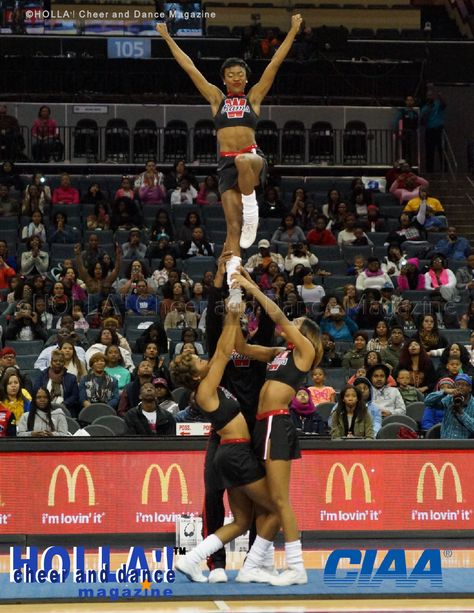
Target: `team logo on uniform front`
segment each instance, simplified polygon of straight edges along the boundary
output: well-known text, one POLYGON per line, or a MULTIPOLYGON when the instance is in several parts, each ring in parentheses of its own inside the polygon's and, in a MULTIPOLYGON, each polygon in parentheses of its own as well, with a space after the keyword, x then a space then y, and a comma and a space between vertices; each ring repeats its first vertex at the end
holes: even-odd
POLYGON ((285 366, 288 362, 288 357, 291 352, 289 351, 283 351, 276 356, 270 364, 268 364, 267 370, 270 371, 274 371, 278 370, 281 366, 285 366))
POLYGON ((230 98, 226 98, 223 105, 221 113, 225 113, 228 119, 235 118, 242 118, 244 115, 244 113, 250 113, 250 108, 245 97, 234 97, 230 98))
POLYGON ((219 388, 226 398, 229 399, 236 401, 237 401, 236 397, 228 390, 225 388, 221 386, 219 386, 219 388))
POLYGON ((251 361, 249 357, 239 353, 234 350, 232 351, 231 358, 233 362, 235 368, 249 367, 251 361))

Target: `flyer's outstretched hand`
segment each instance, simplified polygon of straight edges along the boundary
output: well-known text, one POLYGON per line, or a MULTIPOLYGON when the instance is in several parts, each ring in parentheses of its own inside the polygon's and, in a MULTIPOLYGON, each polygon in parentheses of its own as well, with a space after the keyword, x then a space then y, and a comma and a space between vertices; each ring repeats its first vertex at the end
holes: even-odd
POLYGON ((156 26, 156 31, 164 38, 170 36, 168 30, 166 23, 158 23, 156 26))

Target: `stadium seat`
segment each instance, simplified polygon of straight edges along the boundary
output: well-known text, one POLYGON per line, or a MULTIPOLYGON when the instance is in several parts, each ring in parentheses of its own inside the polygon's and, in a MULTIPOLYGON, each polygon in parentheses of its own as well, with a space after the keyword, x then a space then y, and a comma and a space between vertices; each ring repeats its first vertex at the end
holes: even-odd
POLYGON ((78 422, 74 419, 72 417, 66 416, 66 419, 68 427, 68 431, 70 434, 74 434, 76 432, 80 429, 80 426, 78 422))
POLYGON ((41 340, 22 341, 20 340, 13 340, 9 341, 6 341, 6 345, 14 349, 18 357, 19 356, 27 356, 35 354, 39 355, 43 349, 45 343, 41 340))
POLYGON ((164 130, 164 142, 163 149, 164 162, 168 163, 183 159, 186 161, 188 158, 188 127, 185 121, 178 120, 169 121, 164 130))
POLYGON ((158 147, 158 129, 155 121, 150 119, 139 119, 135 125, 133 136, 133 159, 134 163, 145 162, 149 159, 153 159, 157 157, 158 147))
POLYGON ((441 423, 440 423, 433 426, 426 432, 425 437, 427 439, 440 439, 441 437, 441 423))
POLYGON ((279 135, 277 126, 274 121, 266 120, 260 120, 257 125, 255 134, 256 138, 256 141, 264 152, 269 162, 275 164, 279 162, 279 135))
POLYGON ((217 147, 216 132, 213 120, 200 120, 195 123, 194 130, 193 143, 194 159, 202 163, 215 163, 217 158, 216 153, 217 147))
POLYGON ((344 131, 343 139, 344 155, 343 154, 344 164, 353 165, 364 163, 367 163, 367 126, 363 121, 348 121, 344 131))
POLYGON ((105 153, 107 161, 126 163, 130 161, 130 133, 127 122, 123 119, 119 118, 109 119, 106 125, 105 134, 105 153))
POLYGON ((34 355, 25 355, 23 354, 17 355, 16 361, 21 371, 28 370, 34 370, 34 365, 38 357, 38 352, 34 355))
POLYGON ((124 435, 127 431, 127 427, 125 421, 120 416, 116 415, 106 415, 99 417, 93 421, 92 425, 100 425, 105 426, 109 428, 113 431, 115 435, 120 436, 124 435))
POLYGON ((85 157, 88 162, 97 162, 98 157, 99 131, 97 121, 90 119, 80 119, 75 126, 73 134, 74 141, 73 156, 77 158, 80 157, 85 157))
POLYGON ((104 403, 91 403, 90 405, 82 409, 79 414, 78 419, 80 423, 92 424, 96 419, 102 416, 109 415, 116 415, 115 410, 110 406, 104 403))
POLYGON ((392 423, 397 423, 402 424, 409 427, 415 431, 418 431, 419 425, 416 420, 411 417, 407 415, 400 415, 391 415, 383 418, 382 423, 382 427, 392 423))
POLYGON ((325 162, 330 164, 334 163, 334 142, 335 134, 331 123, 323 121, 313 123, 309 135, 309 155, 311 163, 318 163, 325 162))
POLYGON ((201 280, 205 272, 209 270, 215 271, 217 266, 216 261, 213 257, 201 256, 203 257, 193 257, 183 261, 183 270, 194 280, 201 280))
POLYGON ((409 403, 406 407, 406 415, 410 417, 415 420, 420 425, 423 417, 425 406, 425 402, 421 401, 409 403))
POLYGON ((182 387, 176 387, 171 393, 173 398, 178 405, 180 410, 185 409, 188 404, 190 393, 186 388, 182 387))
POLYGON ((88 433, 91 436, 115 436, 115 432, 110 428, 104 425, 95 424, 91 424, 85 427, 84 426, 84 431, 88 433))
POLYGON ((376 436, 376 439, 398 439, 398 435, 400 431, 400 428, 407 428, 415 434, 417 432, 408 426, 401 422, 393 422, 381 427, 376 436))
POLYGON ((305 131, 304 124, 300 121, 291 120, 286 122, 284 125, 282 133, 282 163, 293 164, 302 164, 305 160, 305 131))
POLYGON ((327 423, 336 403, 330 402, 324 402, 316 405, 316 411, 323 421, 327 423))

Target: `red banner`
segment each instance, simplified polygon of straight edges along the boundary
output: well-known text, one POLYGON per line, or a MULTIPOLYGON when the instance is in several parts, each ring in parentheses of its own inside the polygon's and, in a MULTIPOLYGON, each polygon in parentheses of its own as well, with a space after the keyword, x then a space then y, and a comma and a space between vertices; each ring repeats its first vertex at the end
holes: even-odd
MULTIPOLYGON (((203 451, 115 452, 62 452, 0 453, 0 533, 23 534, 174 532, 177 514, 200 515, 203 501, 203 451)), ((474 530, 474 481, 472 477, 472 450, 405 450, 398 451, 392 450, 308 450, 303 452, 303 459, 293 463, 291 494, 301 530, 323 531, 474 530)))

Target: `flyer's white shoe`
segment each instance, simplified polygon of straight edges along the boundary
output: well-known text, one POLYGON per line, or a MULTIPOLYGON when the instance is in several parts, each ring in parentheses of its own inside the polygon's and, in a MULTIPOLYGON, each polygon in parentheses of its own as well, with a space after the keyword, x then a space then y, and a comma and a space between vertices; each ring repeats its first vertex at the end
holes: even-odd
POLYGON ((307 574, 304 568, 302 570, 296 569, 287 569, 283 571, 277 576, 271 577, 270 584, 276 586, 285 586, 301 584, 306 584, 308 581, 307 574))
POLYGON ((270 575, 274 577, 280 576, 279 575, 279 573, 275 566, 264 566, 263 569, 264 570, 270 575))
POLYGON ((228 582, 228 577, 224 569, 222 568, 216 568, 212 570, 211 570, 208 576, 208 582, 211 583, 221 583, 228 582))
POLYGON ((258 222, 258 218, 253 222, 247 222, 244 218, 241 233, 240 242, 240 246, 242 249, 246 249, 253 245, 256 239, 259 221, 258 222))
POLYGON ((175 569, 185 575, 190 581, 203 583, 208 581, 207 577, 203 574, 201 570, 199 565, 191 562, 185 556, 181 556, 175 564, 175 569))

